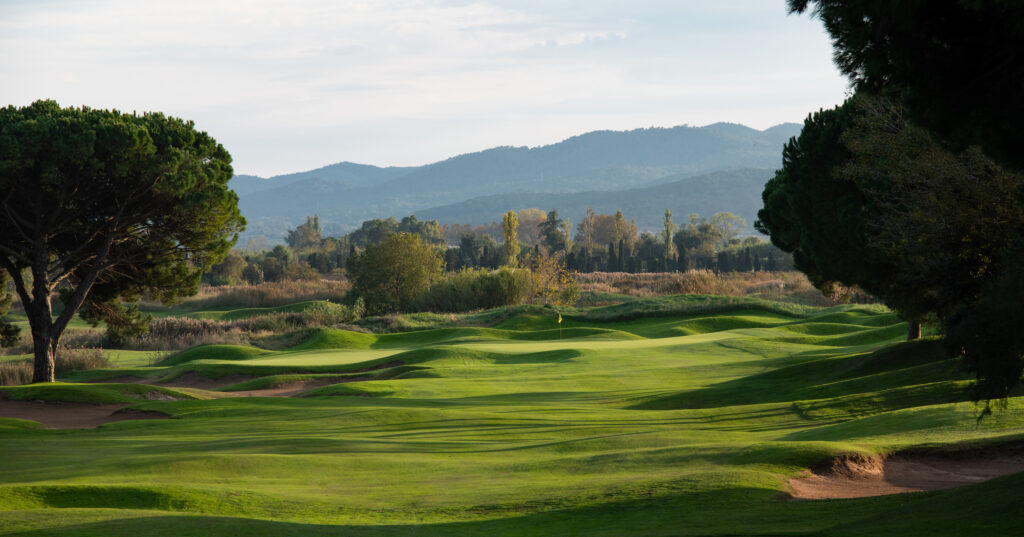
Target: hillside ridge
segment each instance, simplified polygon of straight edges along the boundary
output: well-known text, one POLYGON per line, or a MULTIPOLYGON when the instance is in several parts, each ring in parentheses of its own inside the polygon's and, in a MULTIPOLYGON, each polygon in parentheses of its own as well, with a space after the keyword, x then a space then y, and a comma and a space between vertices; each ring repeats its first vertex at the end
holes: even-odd
MULTIPOLYGON (((279 241, 288 230, 302 223, 308 214, 319 214, 326 233, 342 233, 355 228, 364 220, 426 212, 442 223, 466 223, 459 214, 448 214, 439 209, 487 196, 536 194, 540 197, 535 206, 563 209, 544 197, 552 195, 645 188, 689 177, 736 170, 773 169, 780 165, 782 145, 800 130, 797 124, 783 124, 761 131, 737 124, 717 123, 701 127, 644 128, 627 131, 594 131, 574 136, 555 144, 533 147, 502 146, 460 155, 419 167, 382 167, 344 162, 312 170, 265 179, 239 174, 230 183, 240 197, 240 207, 249 224, 246 236, 261 234, 279 241)), ((721 210, 750 213, 738 207, 726 206, 713 210, 699 198, 693 198, 693 212, 709 213, 721 210)), ((745 200, 759 194, 761 185, 755 185, 757 192, 740 191, 737 198, 745 200)), ((501 213, 495 213, 488 221, 496 220, 501 213)))

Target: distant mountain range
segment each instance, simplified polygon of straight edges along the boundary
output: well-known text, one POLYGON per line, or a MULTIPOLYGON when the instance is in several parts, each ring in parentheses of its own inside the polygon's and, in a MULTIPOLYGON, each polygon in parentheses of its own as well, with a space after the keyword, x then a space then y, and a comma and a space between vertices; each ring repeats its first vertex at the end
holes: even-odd
POLYGON ((262 233, 272 240, 282 240, 287 231, 304 222, 307 215, 318 214, 327 234, 339 234, 358 227, 363 220, 415 214, 422 219, 436 219, 442 223, 482 224, 498 220, 508 210, 528 208, 555 209, 577 222, 588 206, 601 213, 621 209, 642 228, 657 229, 665 208, 670 208, 680 221, 693 212, 709 215, 718 211, 732 211, 753 222, 763 185, 781 163, 781 148, 786 141, 799 133, 800 125, 787 123, 762 131, 735 124, 718 123, 708 126, 640 129, 629 131, 595 131, 543 147, 499 147, 417 167, 381 167, 343 162, 314 170, 266 179, 248 175, 236 175, 229 185, 239 194, 241 211, 250 224, 242 240, 262 233))
POLYGON ((635 219, 639 229, 657 230, 662 228, 665 208, 671 210, 675 224, 685 223, 690 214, 698 213, 705 216, 724 211, 732 212, 745 218, 751 227, 757 212, 762 206, 761 193, 766 182, 775 172, 771 169, 746 169, 718 172, 697 176, 673 176, 665 183, 654 186, 612 191, 591 191, 571 193, 528 193, 491 195, 415 212, 421 220, 449 221, 477 225, 496 221, 495 214, 500 215, 507 211, 530 208, 557 209, 561 218, 569 217, 574 226, 581 221, 589 207, 598 213, 611 214, 620 209, 628 219, 635 219))

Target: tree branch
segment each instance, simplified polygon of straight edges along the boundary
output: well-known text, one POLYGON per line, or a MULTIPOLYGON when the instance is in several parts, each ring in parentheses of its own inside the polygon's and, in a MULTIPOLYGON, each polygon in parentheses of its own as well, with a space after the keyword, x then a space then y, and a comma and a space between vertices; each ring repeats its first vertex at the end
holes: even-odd
POLYGON ((86 296, 102 270, 106 268, 102 262, 109 252, 113 239, 113 233, 107 235, 99 253, 97 254, 95 262, 86 275, 79 284, 71 298, 64 306, 64 309, 58 318, 54 323, 54 332, 58 335, 62 333, 71 319, 84 302, 86 296))
POLYGON ((24 284, 24 280, 21 274, 21 271, 16 268, 7 257, 0 257, 0 264, 11 276, 14 282, 16 291, 21 299, 23 304, 28 305, 31 301, 31 299, 24 284))

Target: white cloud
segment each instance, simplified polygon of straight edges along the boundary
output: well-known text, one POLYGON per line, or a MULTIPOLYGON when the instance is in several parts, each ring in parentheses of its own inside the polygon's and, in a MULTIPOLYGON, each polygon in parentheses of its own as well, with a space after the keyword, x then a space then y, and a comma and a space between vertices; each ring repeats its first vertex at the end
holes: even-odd
POLYGON ((828 44, 816 22, 787 16, 779 0, 733 2, 480 0, 281 1, 232 2, 224 0, 150 1, 95 0, 0 3, 0 97, 19 106, 38 98, 54 98, 62 103, 135 110, 158 110, 192 119, 232 150, 238 171, 267 175, 307 169, 344 159, 385 164, 418 164, 498 144, 537 145, 594 129, 734 121, 761 128, 783 121, 799 121, 808 111, 841 101, 844 82, 830 65, 828 44))

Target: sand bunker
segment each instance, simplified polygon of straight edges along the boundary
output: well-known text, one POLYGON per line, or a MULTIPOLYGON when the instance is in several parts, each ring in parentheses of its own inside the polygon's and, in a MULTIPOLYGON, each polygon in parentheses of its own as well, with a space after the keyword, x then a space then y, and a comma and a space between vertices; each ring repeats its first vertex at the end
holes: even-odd
POLYGON ((294 397, 312 389, 333 384, 351 382, 355 382, 373 379, 368 376, 366 377, 322 378, 310 380, 289 382, 270 388, 224 392, 219 392, 227 396, 246 397, 294 397))
MULTIPOLYGON (((205 390, 212 390, 228 386, 256 378, 249 375, 228 375, 215 379, 207 378, 190 371, 183 374, 169 381, 158 383, 161 385, 172 388, 189 388, 205 390)), ((149 380, 148 383, 153 383, 153 380, 149 380)))
POLYGON ((951 453, 907 453, 886 457, 865 457, 857 455, 849 455, 835 459, 828 465, 816 469, 806 475, 789 481, 793 498, 805 500, 853 498, 944 489, 985 481, 1024 470, 1024 443, 997 448, 951 453))
POLYGON ((168 415, 157 412, 151 412, 124 410, 129 404, 98 405, 78 403, 0 400, 0 417, 25 419, 38 422, 51 429, 73 429, 94 428, 100 425, 117 421, 144 419, 168 419, 168 415))

